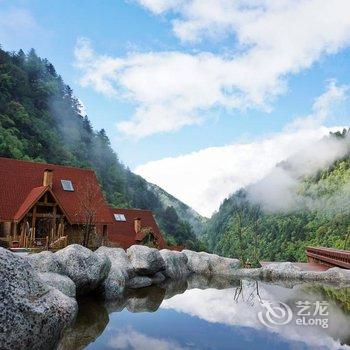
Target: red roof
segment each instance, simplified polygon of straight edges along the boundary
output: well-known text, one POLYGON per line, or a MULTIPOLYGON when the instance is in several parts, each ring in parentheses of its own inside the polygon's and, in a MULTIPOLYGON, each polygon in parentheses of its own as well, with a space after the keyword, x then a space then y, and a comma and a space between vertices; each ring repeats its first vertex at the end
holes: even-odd
POLYGON ((91 193, 90 197, 93 197, 94 209, 96 213, 96 223, 108 223, 112 222, 112 217, 109 209, 100 189, 94 170, 77 168, 73 167, 23 161, 0 157, 0 221, 13 220, 18 220, 26 210, 30 209, 31 205, 41 197, 47 187, 43 187, 43 175, 45 170, 49 169, 53 171, 53 185, 51 191, 68 217, 68 220, 73 224, 84 222, 82 204, 87 192, 86 188, 90 188, 91 193), (63 190, 61 180, 70 180, 73 185, 74 191, 71 192, 63 190))
POLYGON ((148 210, 135 209, 115 208, 110 208, 113 218, 113 223, 109 225, 108 232, 108 236, 109 240, 118 244, 125 249, 129 247, 134 244, 138 244, 142 241, 145 236, 144 232, 135 232, 135 219, 141 219, 141 228, 150 228, 156 240, 157 244, 160 249, 164 248, 166 244, 153 215, 152 211, 148 210), (126 221, 116 221, 113 214, 121 214, 125 216, 126 221))

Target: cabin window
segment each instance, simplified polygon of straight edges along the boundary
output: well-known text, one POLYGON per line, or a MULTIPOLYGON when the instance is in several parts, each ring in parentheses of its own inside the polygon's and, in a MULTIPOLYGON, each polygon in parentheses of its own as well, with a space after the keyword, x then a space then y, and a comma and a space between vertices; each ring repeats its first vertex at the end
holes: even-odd
POLYGON ((69 180, 61 180, 62 187, 64 191, 69 191, 73 192, 74 190, 72 182, 69 180))
POLYGON ((116 221, 126 221, 125 215, 123 214, 114 214, 114 217, 116 221))
POLYGON ((0 237, 4 237, 5 236, 4 225, 1 221, 0 223, 0 237))

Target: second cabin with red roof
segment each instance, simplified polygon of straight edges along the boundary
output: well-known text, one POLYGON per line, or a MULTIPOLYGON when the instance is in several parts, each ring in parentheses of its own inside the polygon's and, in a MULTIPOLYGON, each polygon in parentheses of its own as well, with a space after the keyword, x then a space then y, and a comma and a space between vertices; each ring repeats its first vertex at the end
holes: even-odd
POLYGON ((148 210, 117 208, 110 208, 104 198, 95 174, 94 170, 16 160, 0 157, 0 245, 13 248, 59 249, 69 244, 76 243, 95 248, 101 245, 111 245, 121 247, 125 249, 134 244, 144 244, 161 249, 167 246, 152 213, 148 210))
POLYGON ((110 243, 114 243, 125 249, 134 244, 144 244, 162 249, 166 247, 165 241, 154 218, 152 211, 148 210, 117 208, 111 208, 111 212, 114 220, 108 229, 108 238, 110 243))

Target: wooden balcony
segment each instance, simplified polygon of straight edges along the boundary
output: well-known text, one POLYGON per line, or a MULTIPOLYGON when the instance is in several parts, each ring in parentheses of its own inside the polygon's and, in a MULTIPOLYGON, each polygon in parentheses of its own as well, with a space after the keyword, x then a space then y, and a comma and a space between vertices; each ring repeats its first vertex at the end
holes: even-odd
POLYGON ((313 263, 321 264, 330 267, 338 267, 348 269, 350 269, 350 251, 324 247, 306 247, 306 253, 308 262, 313 263))

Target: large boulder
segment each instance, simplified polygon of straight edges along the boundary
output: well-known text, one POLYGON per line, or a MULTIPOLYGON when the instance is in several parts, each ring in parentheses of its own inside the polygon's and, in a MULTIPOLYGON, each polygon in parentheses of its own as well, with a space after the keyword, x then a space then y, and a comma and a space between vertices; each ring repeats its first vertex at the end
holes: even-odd
POLYGON ((50 349, 55 347, 64 329, 73 322, 78 309, 76 300, 65 295, 58 290, 49 286, 41 281, 37 273, 28 262, 27 260, 17 256, 6 249, 0 248, 0 324, 0 348, 3 350, 46 349, 50 349))
POLYGON ((228 258, 219 256, 215 254, 209 254, 209 262, 211 274, 216 275, 231 275, 234 271, 238 269, 240 265, 240 261, 237 259, 228 258))
POLYGON ((262 271, 262 275, 265 279, 269 279, 288 278, 297 279, 302 278, 303 273, 300 267, 296 265, 291 262, 274 262, 267 265, 263 266, 262 271))
POLYGON ((270 270, 284 272, 289 272, 300 271, 301 269, 300 267, 291 262, 273 262, 268 264, 263 267, 264 270, 270 270))
POLYGON ((134 245, 127 249, 127 255, 130 261, 135 274, 140 275, 151 276, 160 271, 165 270, 165 263, 159 251, 159 250, 145 246, 139 245, 134 245))
POLYGON ((25 258, 29 260, 28 261, 33 267, 35 269, 40 272, 45 272, 62 273, 60 264, 56 256, 53 252, 48 251, 44 251, 39 253, 26 255, 25 258))
POLYGON ((263 274, 263 269, 259 268, 239 268, 241 269, 237 269, 234 273, 233 276, 237 278, 257 279, 261 278, 263 274))
POLYGON ((38 273, 39 277, 42 281, 50 286, 55 288, 57 289, 66 295, 75 298, 76 296, 76 288, 75 284, 69 277, 55 273, 46 272, 44 273, 38 273))
POLYGON ((110 270, 106 279, 102 283, 99 288, 99 291, 103 298, 107 300, 111 300, 119 297, 123 292, 127 281, 132 274, 132 268, 129 260, 124 250, 120 248, 101 247, 95 251, 95 254, 102 257, 105 256, 110 260, 111 265, 110 270))
POLYGON ((329 282, 334 283, 342 283, 349 284, 350 282, 350 270, 334 267, 329 269, 322 273, 322 279, 329 282))
POLYGON ((110 270, 111 263, 107 256, 103 254, 97 254, 86 248, 80 245, 73 244, 55 253, 60 265, 63 274, 69 277, 75 283, 77 291, 77 295, 82 295, 87 294, 99 287, 107 277, 110 270))
POLYGON ((317 281, 329 283, 346 283, 344 284, 350 283, 350 270, 342 269, 337 267, 331 268, 325 271, 313 271, 303 270, 298 266, 294 263, 290 262, 276 262, 266 265, 261 269, 263 278, 273 280, 275 281, 279 279, 287 279, 297 281, 297 280, 304 281, 317 281))
POLYGON ((199 253, 194 251, 188 250, 183 250, 182 253, 186 255, 188 259, 188 267, 191 272, 201 274, 210 274, 210 263, 209 256, 210 254, 202 252, 199 253))
POLYGON ((188 266, 188 259, 185 253, 175 251, 171 251, 167 249, 162 249, 160 253, 165 263, 165 271, 163 272, 165 276, 174 279, 184 278, 191 272, 188 266))
POLYGON ((238 259, 232 259, 219 256, 215 254, 211 254, 204 252, 196 252, 188 250, 183 250, 182 253, 186 255, 188 259, 188 266, 191 272, 208 275, 228 275, 232 274, 234 270, 238 269, 240 263, 238 259))

